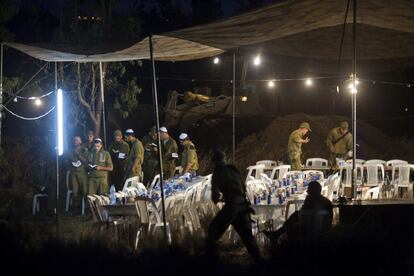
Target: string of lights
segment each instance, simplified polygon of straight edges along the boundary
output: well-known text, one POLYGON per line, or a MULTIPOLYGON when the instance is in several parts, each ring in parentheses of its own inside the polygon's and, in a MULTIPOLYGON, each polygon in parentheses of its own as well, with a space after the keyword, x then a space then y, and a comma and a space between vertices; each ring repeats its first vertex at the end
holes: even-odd
POLYGON ((41 115, 34 117, 26 117, 18 114, 14 112, 9 109, 4 105, 2 105, 3 108, 12 115, 20 119, 30 121, 38 120, 48 115, 54 110, 56 106, 54 106, 49 110, 45 113, 41 115))

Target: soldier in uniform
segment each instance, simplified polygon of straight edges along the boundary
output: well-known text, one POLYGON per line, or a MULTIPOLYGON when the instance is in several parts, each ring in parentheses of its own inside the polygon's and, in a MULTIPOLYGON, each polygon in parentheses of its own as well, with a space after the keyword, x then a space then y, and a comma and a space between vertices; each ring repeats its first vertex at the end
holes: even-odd
POLYGON ((71 185, 73 201, 72 200, 73 209, 78 209, 81 204, 81 198, 88 194, 87 186, 88 182, 86 167, 87 165, 88 151, 87 147, 83 145, 80 136, 75 136, 73 142, 73 149, 70 150, 67 157, 67 167, 70 172, 70 185, 71 185))
POLYGON ((301 158, 302 150, 301 151, 302 144, 306 144, 310 141, 309 138, 303 139, 303 137, 309 132, 307 131, 311 131, 309 123, 305 122, 304 122, 300 124, 299 128, 291 133, 289 137, 288 144, 288 154, 291 164, 291 169, 294 170, 300 170, 304 167, 303 166, 301 162, 301 158))
POLYGON ((225 155, 221 150, 214 153, 212 160, 215 166, 212 178, 211 200, 216 204, 220 201, 224 201, 225 205, 217 214, 210 224, 206 240, 206 250, 209 255, 213 254, 216 247, 216 242, 223 234, 231 224, 239 235, 243 243, 256 262, 262 261, 261 254, 255 239, 252 233, 252 227, 250 214, 254 212, 249 203, 246 196, 246 186, 238 170, 232 165, 225 164, 225 155))
POLYGON ((162 153, 163 171, 163 175, 165 180, 170 179, 174 176, 176 167, 176 160, 178 157, 178 147, 176 142, 168 133, 168 131, 166 127, 161 127, 160 130, 160 138, 162 142, 162 153))
POLYGON ((127 166, 124 177, 126 179, 136 176, 139 176, 142 181, 142 166, 144 159, 144 148, 140 140, 136 138, 133 130, 128 128, 125 132, 125 138, 127 142, 128 142, 130 146, 130 150, 128 158, 127 166))
POLYGON ((157 131, 155 126, 150 129, 148 134, 144 138, 143 136, 142 142, 145 150, 144 157, 143 169, 144 175, 144 185, 148 185, 152 180, 157 172, 158 164, 158 146, 157 131))
POLYGON ((183 174, 190 173, 190 174, 194 174, 197 172, 198 168, 198 159, 196 149, 194 145, 191 141, 187 133, 181 133, 179 137, 180 141, 180 143, 183 147, 183 149, 181 159, 181 166, 183 169, 183 174))
POLYGON ((108 177, 108 172, 113 171, 113 165, 111 157, 109 153, 103 149, 103 144, 101 138, 96 138, 94 141, 94 148, 88 155, 88 170, 89 168, 88 177, 88 185, 89 195, 96 194, 104 194, 109 192, 108 177))
POLYGON ((93 151, 94 147, 94 142, 95 136, 93 131, 91 130, 90 129, 87 133, 87 143, 86 145, 89 152, 93 151))
POLYGON ((124 175, 127 164, 127 159, 129 152, 129 145, 123 139, 122 130, 116 130, 113 135, 114 140, 108 148, 108 152, 111 154, 112 162, 113 160, 114 169, 110 176, 110 184, 114 184, 117 190, 121 190, 123 187, 124 175))
POLYGON ((327 138, 326 143, 327 146, 330 151, 330 156, 329 160, 331 168, 334 170, 338 169, 336 158, 340 158, 345 160, 349 157, 351 157, 352 145, 352 135, 349 131, 349 127, 347 121, 340 122, 340 126, 332 129, 330 131, 327 138))

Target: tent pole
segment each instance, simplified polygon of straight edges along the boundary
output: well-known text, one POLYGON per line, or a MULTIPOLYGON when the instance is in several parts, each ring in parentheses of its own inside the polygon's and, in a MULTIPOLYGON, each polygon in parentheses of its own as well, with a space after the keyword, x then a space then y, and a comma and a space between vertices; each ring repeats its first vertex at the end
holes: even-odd
POLYGON ((357 0, 353 0, 353 28, 352 32, 353 38, 353 47, 352 70, 352 83, 353 87, 352 96, 352 122, 353 146, 352 151, 353 149, 352 161, 353 159, 352 166, 352 184, 353 196, 355 199, 357 195, 356 178, 357 173, 356 168, 356 153, 357 155, 356 146, 356 102, 357 98, 356 97, 357 93, 356 80, 357 79, 356 72, 357 53, 356 50, 356 35, 357 13, 357 0))
POLYGON ((106 127, 106 118, 105 109, 104 90, 104 82, 103 75, 102 62, 99 62, 100 78, 100 90, 101 94, 102 110, 102 116, 104 140, 104 145, 106 149, 107 144, 106 127))
MULTIPOLYGON (((59 159, 58 138, 58 124, 57 120, 58 114, 58 109, 56 106, 56 130, 55 132, 56 138, 56 186, 56 235, 57 239, 59 236, 59 185, 60 176, 59 171, 59 159)), ((57 98, 58 83, 57 68, 57 62, 54 62, 55 86, 55 90, 56 100, 57 98)))
MULTIPOLYGON (((150 58, 151 62, 152 80, 152 88, 154 104, 155 108, 156 124, 157 131, 160 127, 159 116, 157 89, 156 74, 155 67, 155 62, 153 54, 153 46, 152 35, 149 36, 150 58)), ((158 143, 158 157, 159 161, 160 181, 161 198, 162 208, 163 225, 165 239, 168 243, 168 237, 166 224, 165 207, 165 202, 163 186, 164 182, 163 174, 162 151, 160 135, 157 135, 158 143)))
POLYGON ((235 93, 236 87, 236 83, 235 85, 236 79, 235 75, 236 65, 236 56, 234 51, 233 53, 233 67, 232 72, 233 70, 232 83, 232 161, 234 165, 235 163, 235 154, 236 142, 235 135, 236 131, 235 126, 235 97, 236 91, 235 93))
POLYGON ((2 118, 3 100, 3 51, 4 45, 5 44, 1 43, 0 56, 0 151, 1 149, 1 137, 2 133, 1 128, 2 130, 2 118))

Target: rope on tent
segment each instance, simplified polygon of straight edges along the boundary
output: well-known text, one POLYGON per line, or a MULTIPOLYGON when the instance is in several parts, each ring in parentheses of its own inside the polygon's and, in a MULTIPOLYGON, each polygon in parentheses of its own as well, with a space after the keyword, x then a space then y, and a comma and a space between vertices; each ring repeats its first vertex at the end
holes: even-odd
POLYGON ((43 114, 39 116, 35 117, 27 117, 19 115, 15 113, 9 109, 4 105, 2 105, 4 109, 10 113, 12 115, 18 118, 23 120, 32 121, 40 119, 46 116, 52 112, 55 108, 57 106, 53 106, 50 110, 43 114))

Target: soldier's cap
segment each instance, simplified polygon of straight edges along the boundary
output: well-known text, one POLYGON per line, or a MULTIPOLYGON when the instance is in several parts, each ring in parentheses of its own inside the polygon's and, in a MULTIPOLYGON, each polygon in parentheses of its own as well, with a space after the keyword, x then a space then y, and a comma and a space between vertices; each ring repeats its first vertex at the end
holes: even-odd
POLYGON ((179 135, 179 139, 182 140, 184 140, 188 138, 188 134, 186 133, 182 133, 179 135))
POLYGON ((166 127, 165 126, 161 126, 163 127, 160 127, 159 131, 164 133, 168 133, 168 131, 166 127))
POLYGON ((299 127, 300 128, 305 128, 309 130, 310 131, 312 131, 310 127, 309 123, 305 122, 302 122, 299 127))
POLYGON ((348 130, 349 128, 348 122, 346 121, 342 121, 340 124, 340 128, 344 130, 348 130))
POLYGON ((127 136, 130 135, 134 135, 134 131, 132 129, 128 129, 125 131, 125 135, 127 136))
POLYGON ((114 137, 118 136, 122 136, 122 131, 120 130, 115 130, 113 134, 114 137))
POLYGON ((103 143, 101 139, 99 138, 95 138, 94 141, 95 144, 99 144, 98 143, 102 144, 103 143))
POLYGON ((92 130, 88 130, 90 131, 87 131, 87 135, 94 135, 94 132, 92 130))

